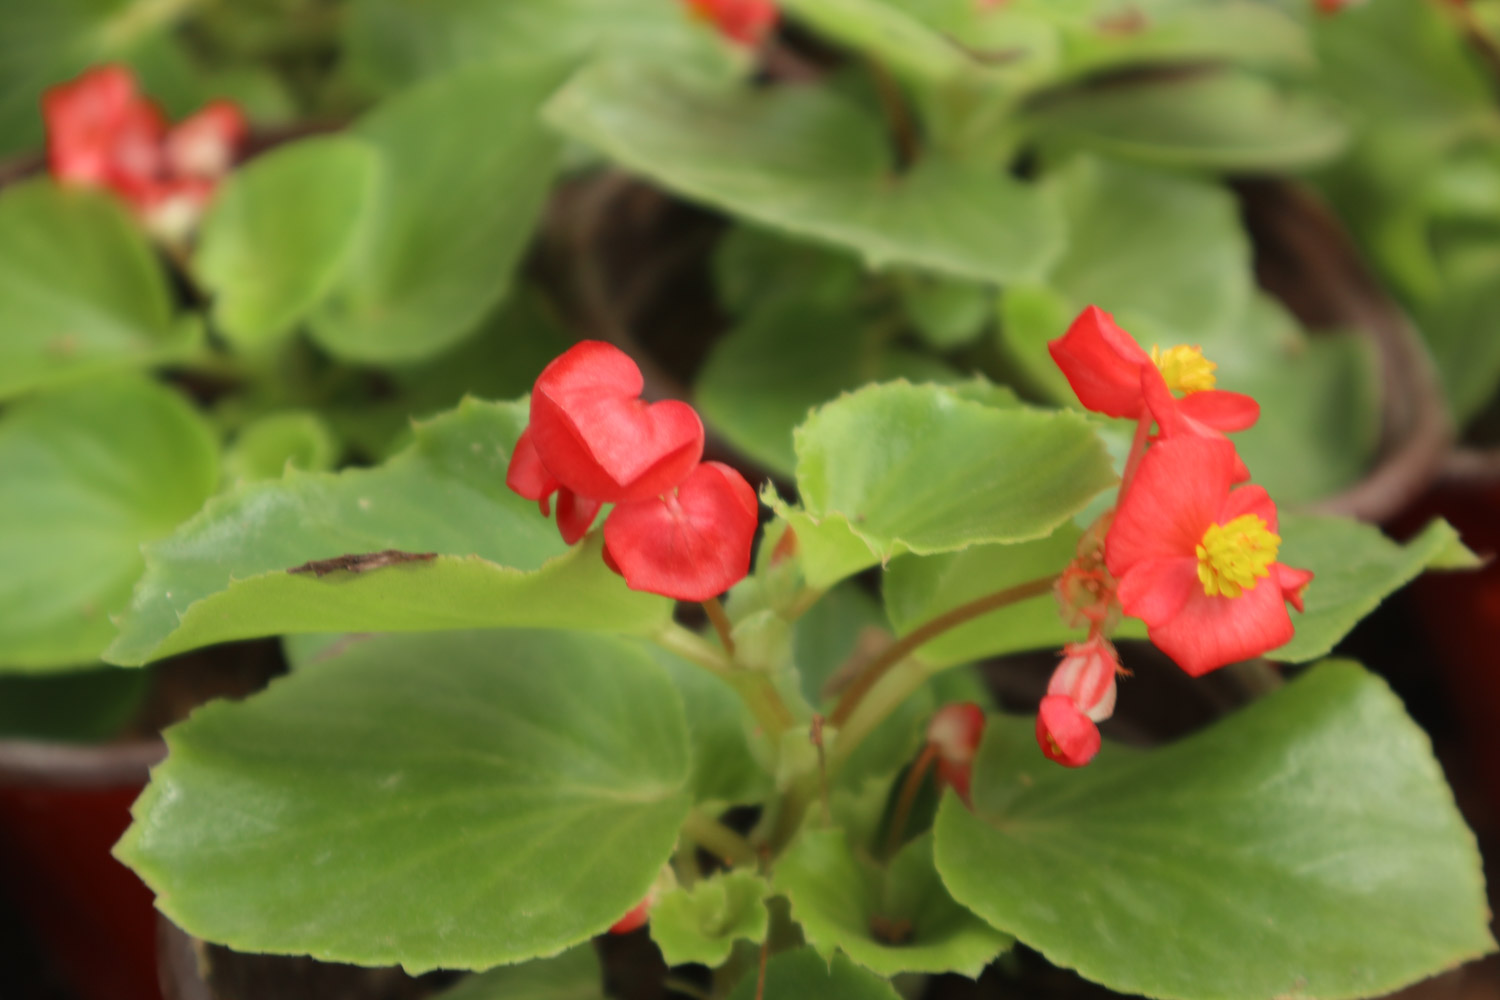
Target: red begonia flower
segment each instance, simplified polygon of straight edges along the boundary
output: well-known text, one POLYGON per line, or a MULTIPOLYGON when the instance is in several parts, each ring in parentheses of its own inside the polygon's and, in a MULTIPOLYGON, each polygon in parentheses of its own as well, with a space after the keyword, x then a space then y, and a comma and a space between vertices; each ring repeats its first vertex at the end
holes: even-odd
POLYGON ((758 522, 758 506, 755 492, 738 472, 720 463, 706 461, 693 470, 674 491, 646 500, 618 504, 603 524, 608 559, 633 589, 655 593, 685 601, 704 601, 726 591, 749 572, 753 538, 758 522))
POLYGON ((1091 304, 1081 312, 1062 337, 1048 343, 1049 352, 1085 408, 1116 418, 1140 419, 1146 412, 1141 392, 1140 367, 1151 364, 1149 356, 1130 335, 1116 325, 1111 314, 1091 304))
POLYGON ((237 106, 228 101, 215 100, 172 128, 165 137, 165 156, 168 169, 176 177, 191 177, 212 180, 223 176, 232 166, 235 154, 248 133, 248 125, 243 114, 237 106))
POLYGON ((1085 408, 1113 417, 1136 420, 1152 415, 1168 434, 1167 422, 1181 431, 1185 428, 1230 432, 1247 429, 1258 419, 1259 405, 1250 397, 1213 388, 1212 366, 1195 348, 1179 347, 1149 354, 1115 323, 1111 314, 1090 305, 1075 319, 1064 336, 1048 343, 1048 350, 1085 408), (1144 386, 1149 380, 1159 405, 1153 408, 1144 386), (1172 395, 1173 388, 1187 393, 1181 399, 1172 395))
MULTIPOLYGON (((1194 393, 1180 399, 1173 396, 1163 376, 1154 364, 1140 368, 1141 390, 1149 411, 1158 424, 1161 439, 1180 437, 1196 437, 1228 441, 1223 432, 1247 429, 1255 423, 1259 415, 1259 404, 1251 397, 1242 394, 1216 390, 1194 393)), ((1234 455, 1233 482, 1244 482, 1250 478, 1250 472, 1235 451, 1234 455)))
POLYGON ((602 506, 601 502, 582 497, 560 484, 546 469, 531 439, 529 428, 518 439, 507 470, 506 484, 512 490, 523 497, 537 502, 540 511, 544 517, 550 516, 553 496, 557 497, 557 521, 560 533, 567 544, 573 545, 587 533, 602 506))
POLYGON ((1050 759, 1067 767, 1080 767, 1088 763, 1097 753, 1101 745, 1101 738, 1096 725, 1081 711, 1071 698, 1065 695, 1050 694, 1042 699, 1037 716, 1036 735, 1037 741, 1043 752, 1050 759))
POLYGON ((936 751, 939 776, 942 781, 953 788, 963 802, 969 804, 973 760, 977 753, 984 731, 986 718, 982 708, 974 703, 964 702, 946 705, 934 715, 928 726, 926 736, 927 742, 936 751))
POLYGON ((642 501, 662 495, 686 478, 701 458, 704 435, 702 424, 692 406, 676 400, 649 404, 639 398, 644 382, 636 364, 621 350, 600 341, 582 341, 549 364, 537 379, 531 399, 529 435, 541 462, 559 483, 581 496, 607 503, 642 501))
POLYGON ((721 34, 734 41, 749 46, 758 45, 773 29, 778 19, 778 8, 772 0, 686 0, 689 7, 698 17, 715 25, 721 34))
POLYGON ((609 928, 609 934, 626 934, 641 928, 648 923, 653 900, 651 896, 648 896, 624 915, 609 928))
POLYGON ((1285 601, 1297 603, 1312 574, 1274 562, 1279 545, 1276 507, 1262 487, 1246 486, 1231 490, 1237 458, 1229 441, 1190 436, 1160 441, 1146 452, 1131 490, 1118 509, 1106 541, 1106 563, 1119 582, 1117 593, 1124 613, 1144 620, 1150 640, 1193 676, 1272 650, 1290 639, 1294 631, 1285 601))
POLYGON ((71 81, 48 89, 42 96, 42 108, 47 134, 48 166, 53 176, 61 182, 100 187, 109 183, 118 166, 120 140, 127 131, 138 134, 143 120, 138 108, 140 104, 133 75, 123 66, 107 65, 90 70, 71 81))

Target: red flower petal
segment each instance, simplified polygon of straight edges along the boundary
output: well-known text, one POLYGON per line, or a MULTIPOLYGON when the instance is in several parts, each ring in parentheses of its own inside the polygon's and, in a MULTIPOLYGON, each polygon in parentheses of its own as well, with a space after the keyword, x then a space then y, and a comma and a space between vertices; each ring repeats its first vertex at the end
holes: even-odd
POLYGON ((215 180, 229 171, 238 148, 249 131, 246 119, 238 107, 229 101, 218 100, 212 102, 171 129, 165 139, 165 156, 168 168, 176 176, 215 180))
POLYGON ((1315 575, 1310 571, 1297 569, 1277 563, 1272 566, 1276 581, 1282 592, 1283 598, 1292 604, 1298 612, 1303 612, 1303 592, 1315 575))
POLYGON ((629 933, 645 926, 648 922, 653 899, 649 896, 624 915, 609 928, 609 933, 618 935, 629 933))
POLYGON ((1036 731, 1037 742, 1046 757, 1067 767, 1080 767, 1088 763, 1100 749, 1101 739, 1096 724, 1082 713, 1070 698, 1064 695, 1048 695, 1042 699, 1038 713, 1036 731))
POLYGON ((47 133, 48 166, 53 176, 59 181, 89 185, 104 185, 114 157, 115 141, 123 119, 137 99, 135 81, 131 71, 120 65, 107 65, 90 70, 71 81, 44 91, 41 102, 47 133))
POLYGON ((937 763, 938 776, 941 782, 952 788, 966 806, 971 804, 972 763, 954 763, 939 756, 937 763))
POLYGON ((1192 393, 1176 401, 1178 410, 1189 419, 1220 432, 1234 432, 1246 430, 1257 422, 1260 411, 1259 403, 1249 395, 1221 390, 1209 390, 1192 393))
POLYGON ((607 551, 631 588, 688 601, 703 601, 722 593, 749 573, 752 540, 759 520, 755 491, 736 471, 718 463, 706 462, 694 469, 672 495, 618 504, 606 520, 604 530, 607 551))
POLYGON ((1223 438, 1187 437, 1161 441, 1147 450, 1124 501, 1120 504, 1106 539, 1106 565, 1117 578, 1123 578, 1132 567, 1143 560, 1193 556, 1202 537, 1219 512, 1229 492, 1236 454, 1232 445, 1223 438))
POLYGON ((585 340, 550 363, 536 381, 531 401, 529 432, 542 462, 558 481, 579 494, 612 503, 646 500, 664 493, 683 481, 702 456, 703 428, 696 412, 684 402, 670 401, 648 404, 638 398, 643 386, 642 374, 626 354, 606 343, 585 340))
POLYGON ((1144 366, 1156 370, 1149 356, 1132 338, 1115 324, 1110 314, 1092 305, 1084 309, 1061 338, 1048 342, 1049 352, 1068 380, 1079 400, 1087 409, 1117 418, 1138 419, 1146 412, 1141 392, 1140 369, 1144 366))
MULTIPOLYGON (((1150 413, 1160 427, 1160 438, 1196 438, 1229 442, 1222 432, 1194 418, 1182 404, 1186 401, 1180 400, 1172 395, 1160 371, 1152 364, 1142 368, 1140 374, 1143 395, 1150 413)), ((1236 451, 1233 457, 1233 482, 1242 482, 1251 476, 1236 451)))
POLYGON ((689 6, 697 16, 714 24, 722 34, 734 41, 747 45, 758 45, 774 27, 778 19, 778 9, 772 0, 686 0, 689 6))
POLYGON ((1292 638, 1294 630, 1281 590, 1274 578, 1262 580, 1236 598, 1210 597, 1200 589, 1186 602, 1180 612, 1165 626, 1147 629, 1150 640, 1194 678, 1226 664, 1252 658, 1281 646, 1292 638))
POLYGON ((1276 506, 1265 489, 1257 485, 1247 485, 1236 488, 1229 493, 1214 519, 1217 524, 1225 524, 1245 514, 1252 514, 1258 516, 1273 534, 1278 530, 1278 515, 1276 506))
POLYGON ((563 486, 557 492, 557 524, 563 540, 569 545, 573 545, 587 533, 602 506, 601 502, 581 497, 563 486))
POLYGON ((1198 560, 1194 557, 1181 556, 1143 560, 1132 567, 1119 582, 1117 593, 1122 611, 1127 615, 1141 619, 1150 627, 1159 627, 1176 617, 1195 590, 1202 594, 1202 584, 1197 575, 1198 560))
POLYGON ((518 438, 507 469, 506 484, 512 491, 527 499, 537 501, 543 516, 550 516, 550 496, 560 488, 560 484, 543 465, 528 428, 518 438))

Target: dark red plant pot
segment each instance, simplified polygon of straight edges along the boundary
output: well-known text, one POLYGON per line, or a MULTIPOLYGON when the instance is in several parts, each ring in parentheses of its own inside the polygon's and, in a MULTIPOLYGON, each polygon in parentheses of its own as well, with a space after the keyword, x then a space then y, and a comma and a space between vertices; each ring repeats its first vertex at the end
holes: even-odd
POLYGON ((0 743, 0 893, 17 911, 50 976, 82 1000, 161 1000, 155 956, 155 916, 152 894, 137 876, 114 859, 109 852, 129 823, 129 808, 145 783, 147 767, 161 752, 157 741, 102 747, 70 747, 17 741, 0 743))

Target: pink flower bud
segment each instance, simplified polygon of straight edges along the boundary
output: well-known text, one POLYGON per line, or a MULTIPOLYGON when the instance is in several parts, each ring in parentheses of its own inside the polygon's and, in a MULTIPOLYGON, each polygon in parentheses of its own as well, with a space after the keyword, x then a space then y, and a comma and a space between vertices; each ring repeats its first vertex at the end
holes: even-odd
POLYGON ((1080 711, 1071 698, 1065 695, 1050 694, 1042 700, 1038 713, 1036 733, 1037 741, 1046 757, 1067 767, 1080 767, 1088 763, 1099 750, 1101 743, 1100 735, 1093 721, 1080 711))
POLYGON ((973 760, 981 741, 985 724, 985 714, 978 704, 964 702, 947 705, 935 714, 928 727, 927 738, 929 745, 936 751, 939 777, 954 790, 967 805, 969 799, 973 760))
POLYGON ((1083 643, 1067 644, 1063 650, 1063 657, 1050 680, 1047 691, 1048 696, 1061 695, 1069 698, 1080 712, 1094 722, 1104 721, 1113 714, 1117 693, 1116 678, 1120 668, 1117 654, 1112 644, 1101 636, 1096 636, 1083 643))

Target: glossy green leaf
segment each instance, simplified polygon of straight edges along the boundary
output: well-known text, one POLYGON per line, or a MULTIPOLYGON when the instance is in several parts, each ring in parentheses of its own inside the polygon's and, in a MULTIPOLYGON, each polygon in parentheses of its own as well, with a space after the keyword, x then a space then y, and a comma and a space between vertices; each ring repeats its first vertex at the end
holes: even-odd
POLYGON ((103 194, 63 190, 44 178, 11 187, 0 196, 0 348, 0 397, 121 367, 142 367, 182 353, 193 341, 193 328, 175 321, 163 270, 140 228, 118 204, 103 194))
POLYGON ((157 907, 189 933, 245 951, 300 954, 367 965, 400 963, 413 973, 433 968, 482 968, 556 953, 603 931, 643 896, 670 855, 687 810, 688 749, 682 709, 667 678, 645 655, 620 640, 554 632, 446 632, 438 635, 388 636, 357 644, 334 660, 292 675, 243 703, 214 702, 167 732, 169 755, 133 809, 135 822, 115 850, 157 893, 157 907))
POLYGON ((569 550, 533 504, 510 492, 503 482, 510 453, 526 419, 526 405, 468 402, 455 411, 419 427, 413 445, 380 467, 329 474, 289 473, 280 481, 252 484, 214 501, 170 538, 147 548, 147 569, 108 658, 132 665, 217 641, 293 632, 394 631, 514 626, 649 632, 668 620, 671 601, 631 590, 602 564, 599 535, 569 550), (388 550, 436 556, 357 571, 287 572, 308 562, 388 550))
MULTIPOLYGON (((1306 71, 1316 64, 1310 41, 1299 14, 1281 5, 1264 3, 1259 0, 1216 0, 1212 3, 1178 3, 1170 1, 1126 7, 1097 5, 1093 16, 1063 25, 1067 51, 1064 71, 1068 77, 1080 77, 1110 70, 1158 65, 1218 63, 1306 71)), ((1032 0, 1014 5, 1021 10, 1055 8, 1048 0, 1032 0)))
POLYGON ((370 146, 350 136, 307 139, 277 149, 233 173, 215 197, 201 231, 193 264, 207 291, 214 296, 214 320, 220 330, 239 345, 255 346, 289 333, 332 286, 353 247, 364 212, 368 212, 380 162, 370 146))
MULTIPOLYGON (((764 984, 764 996, 770 998, 815 998, 819 1000, 899 1000, 899 996, 889 982, 838 954, 826 960, 810 947, 773 956, 767 966, 764 984)), ((752 1000, 757 994, 758 976, 753 968, 731 994, 728 1000, 752 1000)))
POLYGON ((739 450, 777 474, 791 476, 797 464, 792 432, 817 405, 871 381, 904 378, 920 381, 953 381, 958 375, 941 362, 908 350, 883 346, 876 332, 847 306, 823 306, 789 298, 758 308, 715 345, 695 385, 696 401, 704 420, 739 450))
POLYGON ((646 645, 645 649, 666 670, 685 705, 693 765, 690 785, 695 803, 754 804, 762 802, 772 792, 772 777, 760 761, 751 745, 751 735, 758 725, 737 692, 725 681, 655 645, 646 645))
POLYGON ((1070 147, 1080 147, 1156 164, 1229 170, 1279 171, 1299 169, 1325 162, 1339 153, 1349 137, 1344 120, 1333 106, 1309 94, 1283 90, 1258 77, 1224 70, 1188 76, 1144 76, 1137 80, 1117 81, 1059 96, 1041 104, 1027 116, 1028 126, 1043 138, 1070 147))
POLYGON ((735 942, 741 940, 759 945, 769 930, 769 914, 764 901, 770 888, 762 878, 750 871, 736 870, 715 875, 688 888, 680 887, 664 894, 653 908, 650 921, 650 933, 668 967, 693 963, 716 967, 728 960, 735 942))
POLYGON ((1372 526, 1337 517, 1285 514, 1277 527, 1283 540, 1278 559, 1288 565, 1313 571, 1316 577, 1306 588, 1303 614, 1292 613, 1297 635, 1288 643, 1267 655, 1286 662, 1307 662, 1329 654, 1333 647, 1384 599, 1428 568, 1453 569, 1478 567, 1480 560, 1461 545, 1456 531, 1443 520, 1435 520, 1405 545, 1394 542, 1372 526))
POLYGON ((557 82, 556 71, 521 72, 506 66, 483 65, 459 70, 399 94, 356 124, 352 134, 376 147, 382 164, 374 199, 354 252, 323 307, 313 314, 313 337, 331 352, 345 359, 384 363, 417 360, 440 352, 471 331, 507 291, 511 273, 530 240, 556 166, 556 141, 543 130, 536 116, 537 108, 557 82))
POLYGON ((907 174, 895 175, 891 149, 878 119, 823 88, 787 87, 709 91, 669 77, 654 77, 638 66, 600 64, 575 78, 547 107, 547 119, 567 135, 595 147, 622 166, 678 193, 764 225, 855 250, 872 267, 905 265, 977 280, 1005 281, 1037 273, 1061 247, 1058 213, 1043 192, 996 171, 927 157, 907 174))
POLYGON ((288 467, 307 472, 319 472, 331 469, 339 456, 338 442, 325 422, 316 414, 309 411, 284 411, 251 422, 239 431, 232 446, 224 457, 224 476, 226 481, 236 485, 263 479, 279 479, 288 467))
POLYGON ((720 39, 710 26, 695 20, 681 4, 645 0, 511 0, 353 0, 348 6, 345 40, 352 71, 363 84, 384 90, 395 90, 466 64, 495 63, 524 69, 563 66, 578 62, 598 51, 629 54, 661 65, 699 64, 708 69, 733 60, 733 47, 720 39))
POLYGON ((1478 854, 1423 735, 1384 683, 1351 664, 1327 664, 1234 716, 1166 748, 1146 753, 1108 745, 1087 768, 1067 771, 1042 758, 1027 720, 992 719, 976 766, 973 813, 950 795, 937 820, 935 857, 945 884, 959 901, 1057 963, 1116 990, 1171 1000, 1248 1000, 1301 995, 1333 1000, 1379 995, 1493 950, 1478 854))
POLYGON ((0 667, 37 670, 70 667, 96 660, 116 631, 110 619, 127 605, 132 587, 144 568, 140 546, 165 536, 199 509, 218 483, 217 447, 206 425, 186 401, 170 390, 140 379, 95 383, 25 401, 6 411, 0 427, 0 569, 0 667))
POLYGON ((597 953, 591 944, 582 944, 553 957, 502 967, 467 977, 456 986, 438 995, 439 1000, 605 1000, 602 982, 603 974, 597 953))
POLYGON ((809 518, 837 522, 868 547, 868 566, 906 552, 929 553, 957 550, 976 543, 1026 541, 1047 535, 1115 480, 1103 447, 1087 422, 1074 414, 995 408, 968 400, 944 388, 895 382, 860 389, 818 409, 796 432, 797 481, 809 518))
POLYGON ((926 835, 908 843, 884 868, 855 854, 843 830, 807 830, 776 863, 775 888, 786 895, 809 943, 825 956, 840 951, 867 968, 887 977, 906 972, 956 972, 974 979, 1013 939, 997 931, 953 900, 939 878, 932 859, 932 838, 926 835))

